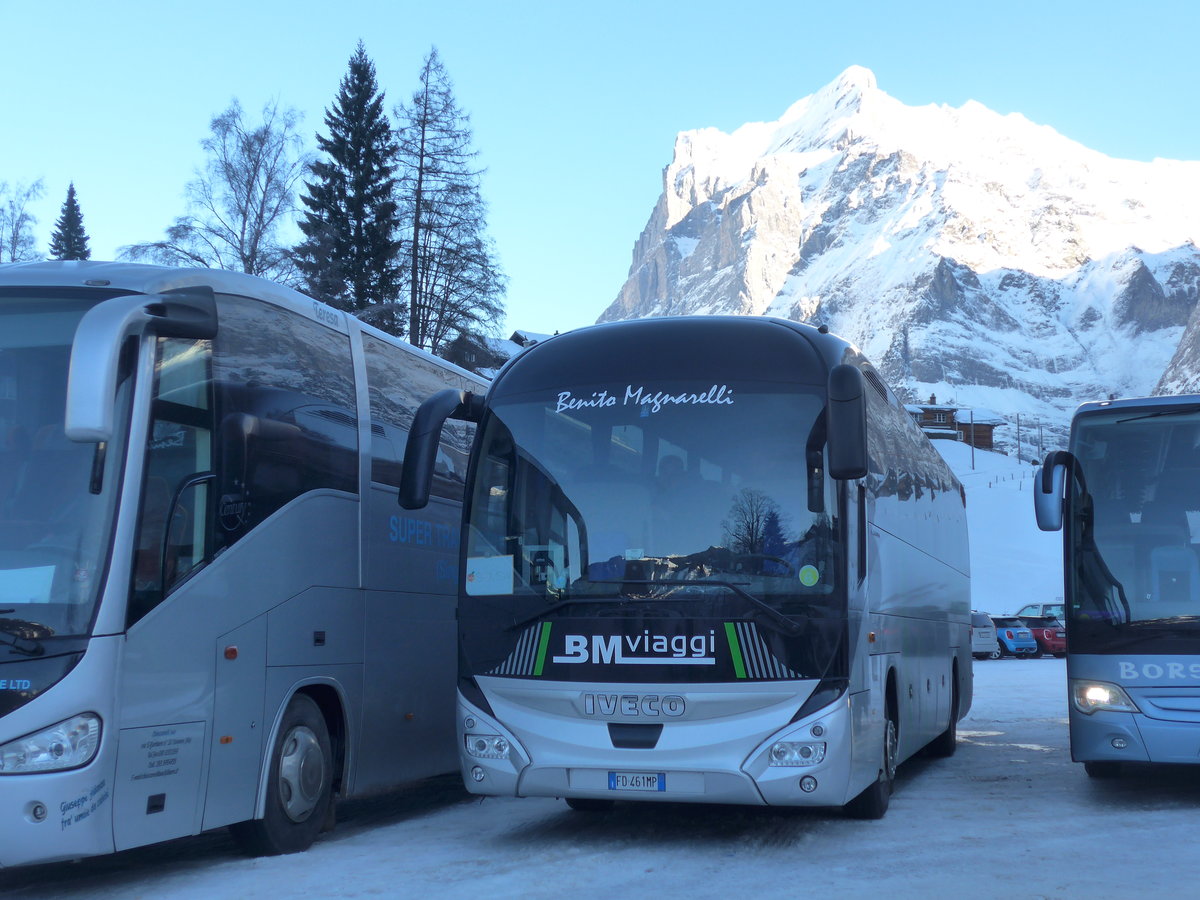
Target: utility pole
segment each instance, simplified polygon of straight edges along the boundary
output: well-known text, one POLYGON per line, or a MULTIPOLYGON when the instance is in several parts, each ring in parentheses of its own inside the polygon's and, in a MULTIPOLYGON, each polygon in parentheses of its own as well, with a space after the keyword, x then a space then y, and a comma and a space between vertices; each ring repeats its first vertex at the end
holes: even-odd
POLYGON ((970 413, 971 453, 971 467, 973 471, 975 468, 975 433, 974 412, 973 408, 970 413))
POLYGON ((1018 463, 1022 463, 1021 436, 1021 426, 1020 415, 1019 412, 1016 416, 1017 434, 1017 447, 1018 463))

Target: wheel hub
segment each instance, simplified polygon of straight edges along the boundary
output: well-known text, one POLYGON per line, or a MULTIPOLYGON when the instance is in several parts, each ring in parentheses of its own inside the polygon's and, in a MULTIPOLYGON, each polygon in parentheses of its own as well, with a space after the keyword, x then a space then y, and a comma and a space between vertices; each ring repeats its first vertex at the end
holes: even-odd
POLYGON ((322 792, 326 776, 323 754, 315 733, 306 726, 297 726, 287 736, 280 756, 278 776, 280 797, 284 811, 293 822, 302 822, 308 819, 318 802, 322 792))

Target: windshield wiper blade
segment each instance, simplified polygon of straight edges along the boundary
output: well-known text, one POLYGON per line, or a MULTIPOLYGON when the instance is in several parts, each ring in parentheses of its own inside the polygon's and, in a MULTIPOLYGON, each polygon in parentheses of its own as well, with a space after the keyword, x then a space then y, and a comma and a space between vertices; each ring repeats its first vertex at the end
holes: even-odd
POLYGON ((31 656, 41 656, 44 652, 44 648, 39 639, 50 636, 54 633, 52 629, 46 626, 21 619, 0 618, 0 645, 7 645, 15 652, 31 656))
POLYGON ((30 656, 40 656, 44 654, 44 646, 37 640, 26 638, 4 631, 0 631, 0 645, 7 645, 12 648, 10 651, 30 656))
POLYGON ((1200 405, 1193 404, 1186 406, 1169 408, 1141 414, 1116 420, 1116 424, 1123 424, 1128 422, 1160 417, 1182 415, 1200 412, 1200 405))

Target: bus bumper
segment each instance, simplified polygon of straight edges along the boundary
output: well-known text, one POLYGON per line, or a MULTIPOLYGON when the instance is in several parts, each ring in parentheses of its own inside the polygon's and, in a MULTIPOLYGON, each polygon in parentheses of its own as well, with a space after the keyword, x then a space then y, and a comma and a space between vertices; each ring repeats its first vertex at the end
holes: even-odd
POLYGON ((1191 721, 1168 721, 1133 713, 1101 712, 1088 716, 1071 710, 1071 753, 1073 761, 1082 762, 1103 761, 1126 762, 1145 762, 1171 764, 1200 764, 1200 723, 1191 721))
POLYGON ((847 802, 852 763, 850 702, 846 697, 807 718, 774 731, 764 741, 762 729, 738 729, 735 723, 694 722, 696 741, 666 733, 655 748, 629 749, 614 747, 606 721, 530 721, 519 736, 458 695, 458 734, 462 775, 468 792, 484 795, 713 803, 748 805, 840 806, 847 802), (791 765, 773 764, 773 749, 783 742, 791 765))
POLYGON ((5 810, 4 838, 0 845, 0 868, 73 859, 114 852, 112 820, 112 775, 94 763, 81 769, 58 773, 0 776, 0 809, 5 810))

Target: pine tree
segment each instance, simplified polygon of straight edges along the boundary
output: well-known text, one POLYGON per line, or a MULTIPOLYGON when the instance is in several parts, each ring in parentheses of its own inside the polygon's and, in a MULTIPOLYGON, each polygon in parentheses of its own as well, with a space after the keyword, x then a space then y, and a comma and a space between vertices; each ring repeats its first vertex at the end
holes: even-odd
POLYGON ((409 106, 397 108, 399 157, 402 173, 401 208, 406 220, 406 260, 409 271, 409 342, 439 353, 461 336, 480 344, 482 336, 496 333, 503 310, 504 277, 486 234, 486 207, 479 190, 480 171, 473 168, 469 118, 458 109, 449 79, 434 47, 423 63, 419 86, 409 106))
POLYGON ((394 334, 403 334, 405 307, 398 301, 402 283, 397 232, 400 224, 395 199, 396 142, 383 105, 385 96, 377 87, 375 69, 360 40, 332 107, 327 109, 324 120, 329 136, 317 135, 318 150, 324 155, 309 167, 313 177, 301 199, 307 210, 298 224, 306 239, 294 249, 306 291, 319 299, 346 310, 394 334))
POLYGON ((89 238, 84 228, 82 214, 77 200, 76 191, 72 182, 69 186, 66 198, 50 242, 50 256, 58 260, 86 260, 90 258, 89 238))

